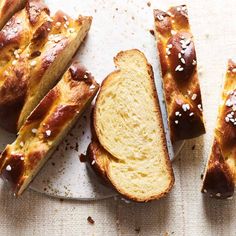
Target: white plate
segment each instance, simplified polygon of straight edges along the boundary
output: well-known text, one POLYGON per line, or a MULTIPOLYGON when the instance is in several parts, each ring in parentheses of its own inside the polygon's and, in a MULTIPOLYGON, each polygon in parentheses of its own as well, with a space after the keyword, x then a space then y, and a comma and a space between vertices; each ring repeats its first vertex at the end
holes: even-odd
MULTIPOLYGON (((136 48, 144 52, 153 67, 155 74, 155 78, 161 106, 164 115, 163 118, 167 135, 169 137, 165 107, 163 101, 161 81, 159 74, 155 41, 154 37, 150 34, 149 30, 153 28, 153 20, 152 11, 155 1, 151 1, 152 7, 148 6, 146 1, 141 1, 111 0, 107 1, 99 0, 88 0, 84 1, 72 0, 48 0, 47 2, 53 12, 59 9, 74 17, 80 14, 85 15, 92 15, 94 18, 91 30, 87 39, 78 52, 78 57, 83 64, 93 73, 97 81, 101 83, 108 73, 114 70, 113 58, 119 51, 129 49, 136 48)), ((47 194, 54 197, 75 199, 80 200, 89 200, 107 198, 115 195, 115 192, 100 184, 92 172, 87 170, 86 165, 80 162, 79 157, 81 153, 85 153, 87 147, 90 141, 90 131, 89 126, 90 118, 90 112, 88 109, 79 121, 77 125, 65 140, 31 185, 32 189, 38 192, 47 194)), ((0 150, 2 150, 7 143, 11 143, 16 137, 0 130, 0 150)), ((173 152, 170 140, 168 139, 168 146, 171 158, 181 150, 183 142, 176 144, 173 152)))

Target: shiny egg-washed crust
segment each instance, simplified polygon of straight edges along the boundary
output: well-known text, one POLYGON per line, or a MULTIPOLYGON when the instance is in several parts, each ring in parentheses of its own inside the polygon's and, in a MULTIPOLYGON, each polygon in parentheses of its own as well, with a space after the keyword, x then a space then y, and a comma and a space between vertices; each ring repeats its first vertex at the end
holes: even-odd
MULTIPOLYGON (((2 127, 11 132, 17 132, 23 124, 27 117, 45 95, 55 84, 65 70, 79 46, 82 42, 90 28, 90 26, 93 18, 80 16, 75 20, 60 11, 59 11, 36 30, 31 39, 29 44, 23 52, 16 58, 5 66, 4 70, 0 70, 0 123, 2 127)), ((30 21, 36 25, 39 18, 38 9, 37 11, 29 5, 28 12, 33 14, 29 15, 30 21)), ((44 10, 48 8, 43 8, 44 10)))
POLYGON ((48 28, 51 28, 51 22, 52 20, 49 15, 50 13, 48 7, 40 0, 29 0, 24 9, 14 15, 0 32, 0 96, 1 100, 0 105, 0 116, 1 126, 10 131, 15 132, 16 130, 16 120, 24 101, 20 99, 22 93, 25 88, 21 79, 27 70, 27 66, 21 63, 21 67, 16 65, 17 61, 31 42, 33 40, 40 40, 47 31, 48 28))
POLYGON ((73 126, 78 118, 87 106, 91 103, 99 88, 99 86, 85 67, 75 61, 70 67, 61 80, 44 98, 27 119, 25 123, 20 130, 16 141, 12 144, 7 146, 0 159, 0 169, 1 177, 8 182, 11 186, 15 195, 20 195, 26 188, 58 145, 73 126))
MULTIPOLYGON (((37 37, 37 36, 44 26, 50 27, 50 23, 51 19, 49 15, 50 13, 48 7, 40 0, 31 0, 27 2, 27 3, 25 8, 17 13, 11 18, 0 32, 0 67, 1 65, 0 73, 2 77, 6 67, 10 65, 14 60, 18 59, 20 55, 25 49, 29 44, 32 39, 37 37)), ((2 80, 5 78, 0 78, 0 84, 2 84, 2 80)))
POLYGON ((157 46, 160 60, 165 98, 168 116, 168 120, 170 129, 172 142, 194 138, 199 136, 205 133, 205 130, 202 111, 202 102, 200 88, 197 71, 197 64, 195 48, 188 19, 188 15, 186 5, 176 7, 172 7, 166 12, 158 10, 154 10, 155 28, 155 34, 157 41, 157 46))
POLYGON ((0 3, 0 31, 7 22, 16 12, 24 7, 26 3, 26 0, 1 0, 0 3))
POLYGON ((211 153, 206 169, 203 183, 202 192, 212 197, 222 199, 229 198, 233 197, 236 181, 236 121, 235 117, 236 105, 236 63, 229 59, 228 65, 228 69, 225 78, 225 82, 222 95, 222 102, 219 108, 214 140, 214 141, 211 153))

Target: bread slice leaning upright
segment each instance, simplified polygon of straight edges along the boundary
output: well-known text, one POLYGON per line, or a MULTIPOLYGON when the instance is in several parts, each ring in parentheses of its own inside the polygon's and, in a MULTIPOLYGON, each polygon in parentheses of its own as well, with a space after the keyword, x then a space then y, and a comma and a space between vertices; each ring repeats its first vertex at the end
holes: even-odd
POLYGON ((0 171, 1 177, 11 185, 15 195, 21 195, 52 154, 58 145, 73 126, 86 107, 89 105, 99 89, 99 86, 88 71, 82 65, 75 61, 70 67, 61 80, 44 98, 27 119, 25 123, 20 130, 16 141, 12 144, 7 146, 0 158, 0 171))
POLYGON ((114 188, 122 195, 126 198, 139 202, 145 202, 163 197, 171 190, 174 182, 174 178, 168 153, 159 104, 154 82, 152 67, 148 63, 143 53, 135 49, 121 52, 114 59, 115 64, 118 69, 109 75, 103 83, 95 105, 93 116, 93 123, 95 132, 95 136, 97 136, 88 148, 87 155, 90 161, 92 168, 109 181, 114 188))
POLYGON ((1 0, 0 3, 0 31, 3 27, 12 16, 19 10, 24 7, 27 1, 28 0, 1 0))

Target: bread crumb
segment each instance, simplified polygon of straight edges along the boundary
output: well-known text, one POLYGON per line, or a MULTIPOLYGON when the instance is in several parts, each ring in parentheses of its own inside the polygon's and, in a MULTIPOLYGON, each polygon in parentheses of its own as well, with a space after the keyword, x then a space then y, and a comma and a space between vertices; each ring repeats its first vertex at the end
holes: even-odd
POLYGON ((150 7, 151 7, 151 2, 147 2, 147 6, 150 7))
POLYGON ((92 224, 96 223, 95 222, 91 216, 90 215, 87 219, 88 223, 92 224))
POLYGON ((84 163, 85 161, 86 163, 87 159, 86 155, 82 154, 81 154, 79 158, 80 158, 80 162, 84 163))
POLYGON ((149 31, 152 36, 154 36, 154 31, 155 30, 151 29, 149 31))
POLYGON ((79 147, 79 145, 77 141, 76 143, 75 149, 78 153, 79 147))

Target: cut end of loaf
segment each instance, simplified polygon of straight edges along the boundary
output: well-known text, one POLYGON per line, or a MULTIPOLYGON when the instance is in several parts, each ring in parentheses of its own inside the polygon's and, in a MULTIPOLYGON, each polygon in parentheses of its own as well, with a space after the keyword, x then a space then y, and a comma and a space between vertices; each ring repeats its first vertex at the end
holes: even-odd
POLYGON ((235 91, 236 73, 236 63, 231 60, 228 61, 228 66, 225 78, 225 81, 221 99, 222 101, 219 107, 217 122, 214 137, 214 141, 212 149, 207 165, 204 177, 202 192, 206 194, 211 197, 219 199, 225 199, 230 198, 233 196, 235 188, 236 178, 235 139, 236 135, 235 126, 235 105, 236 107, 235 99, 236 95, 235 91))
POLYGON ((211 157, 210 157, 204 178, 202 190, 202 194, 203 193, 213 198, 221 199, 225 199, 230 198, 233 196, 235 186, 232 174, 229 168, 222 155, 222 152, 219 145, 215 139, 212 149, 211 157))

